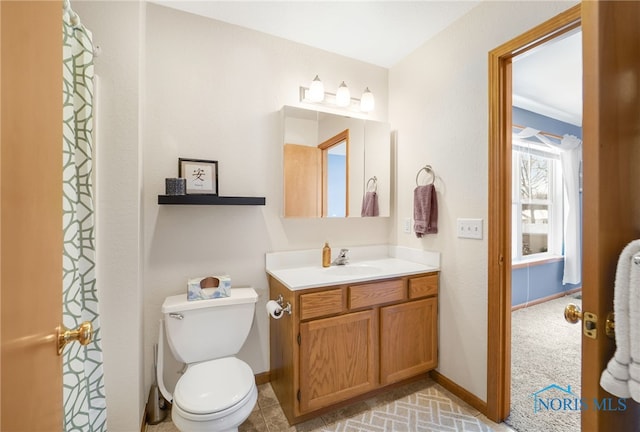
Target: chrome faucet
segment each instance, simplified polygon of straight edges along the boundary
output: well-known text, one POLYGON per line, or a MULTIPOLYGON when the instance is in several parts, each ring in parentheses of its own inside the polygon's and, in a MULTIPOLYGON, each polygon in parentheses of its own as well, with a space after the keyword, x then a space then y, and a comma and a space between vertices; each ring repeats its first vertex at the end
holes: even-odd
POLYGON ((350 251, 347 249, 341 249, 338 256, 332 263, 332 265, 345 265, 348 263, 348 259, 347 254, 350 251))

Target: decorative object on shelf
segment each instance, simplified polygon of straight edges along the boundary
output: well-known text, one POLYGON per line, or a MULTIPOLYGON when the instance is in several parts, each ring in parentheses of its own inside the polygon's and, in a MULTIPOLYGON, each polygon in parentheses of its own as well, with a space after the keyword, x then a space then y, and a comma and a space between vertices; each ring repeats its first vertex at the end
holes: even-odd
POLYGON ((165 195, 186 195, 186 178, 165 178, 165 195))
POLYGON ((179 158, 179 177, 186 179, 186 194, 195 194, 218 195, 218 161, 194 159, 179 158))
POLYGON ((343 80, 335 93, 325 92, 324 85, 317 74, 309 87, 300 86, 300 102, 322 105, 331 108, 336 108, 365 113, 368 113, 374 110, 375 102, 373 94, 367 86, 360 99, 351 97, 349 89, 343 80))

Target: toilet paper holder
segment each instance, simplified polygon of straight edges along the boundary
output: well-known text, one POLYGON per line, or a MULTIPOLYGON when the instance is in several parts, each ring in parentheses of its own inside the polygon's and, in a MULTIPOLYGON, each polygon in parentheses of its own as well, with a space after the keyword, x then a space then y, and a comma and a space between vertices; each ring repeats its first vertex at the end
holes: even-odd
POLYGON ((285 307, 284 303, 284 299, 282 295, 280 293, 275 301, 282 307, 282 312, 286 312, 290 315, 292 314, 292 310, 291 305, 288 301, 285 307))

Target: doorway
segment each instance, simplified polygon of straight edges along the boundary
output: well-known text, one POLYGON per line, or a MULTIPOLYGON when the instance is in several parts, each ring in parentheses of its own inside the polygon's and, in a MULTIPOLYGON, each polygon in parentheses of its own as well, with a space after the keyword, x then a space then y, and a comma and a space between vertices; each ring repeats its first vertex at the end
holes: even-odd
POLYGON ((489 89, 490 97, 489 130, 490 140, 489 149, 489 226, 488 307, 489 326, 488 339, 487 414, 492 421, 502 421, 509 415, 511 403, 511 332, 512 282, 511 267, 513 246, 511 233, 512 219, 512 127, 513 123, 512 102, 512 81, 513 59, 579 28, 581 23, 581 9, 578 5, 490 52, 489 65, 489 89))
POLYGON ((640 405, 632 402, 623 410, 600 409, 602 401, 610 401, 612 396, 599 385, 600 376, 615 351, 615 342, 605 336, 606 317, 612 308, 616 266, 620 253, 626 244, 638 237, 640 211, 633 204, 637 196, 638 180, 631 174, 638 163, 637 140, 637 119, 640 114, 640 103, 630 103, 622 90, 631 90, 629 76, 640 76, 637 54, 640 45, 640 2, 583 2, 489 52, 489 187, 488 326, 487 417, 496 422, 508 417, 510 404, 511 304, 511 256, 510 184, 505 181, 511 176, 510 154, 512 117, 510 108, 512 59, 519 54, 580 26, 583 33, 584 199, 583 227, 588 236, 588 247, 583 248, 583 309, 594 317, 595 327, 585 325, 581 341, 581 397, 591 405, 581 411, 581 429, 603 431, 636 430, 640 420, 640 405), (616 83, 621 91, 613 93, 610 89, 611 83, 616 83), (610 184, 618 185, 612 194, 610 184), (597 334, 590 334, 593 327, 597 334))
POLYGON ((512 121, 511 164, 512 168, 511 239, 512 246, 511 279, 512 303, 511 336, 511 396, 510 413, 505 422, 513 428, 522 432, 533 431, 580 430, 580 413, 577 406, 560 409, 534 405, 532 396, 538 392, 543 396, 549 386, 556 386, 550 392, 580 399, 581 339, 580 327, 564 321, 562 313, 568 302, 581 306, 581 270, 582 254, 581 239, 582 213, 581 209, 582 127, 582 35, 579 27, 512 58, 512 121))

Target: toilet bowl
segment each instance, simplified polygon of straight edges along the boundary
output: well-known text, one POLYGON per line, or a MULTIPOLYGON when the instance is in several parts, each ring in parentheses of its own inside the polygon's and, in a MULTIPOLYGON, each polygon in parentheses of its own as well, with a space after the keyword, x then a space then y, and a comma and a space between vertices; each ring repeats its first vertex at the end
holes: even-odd
POLYGON ((251 368, 245 363, 234 357, 226 358, 199 363, 188 368, 177 384, 173 396, 172 420, 175 426, 180 430, 197 432, 202 431, 235 431, 246 419, 252 411, 257 400, 257 389, 251 368))
POLYGON ((253 320, 257 293, 251 288, 234 288, 228 298, 188 301, 185 295, 167 297, 163 303, 164 325, 160 326, 158 344, 159 352, 164 353, 164 329, 172 352, 176 359, 186 364, 187 368, 178 381, 172 394, 164 387, 162 353, 158 356, 158 384, 164 397, 172 403, 172 421, 179 430, 185 432, 225 432, 237 431, 239 426, 248 418, 256 404, 258 393, 253 372, 250 366, 234 356, 244 344, 253 320), (215 329, 225 329, 218 333, 215 329))

